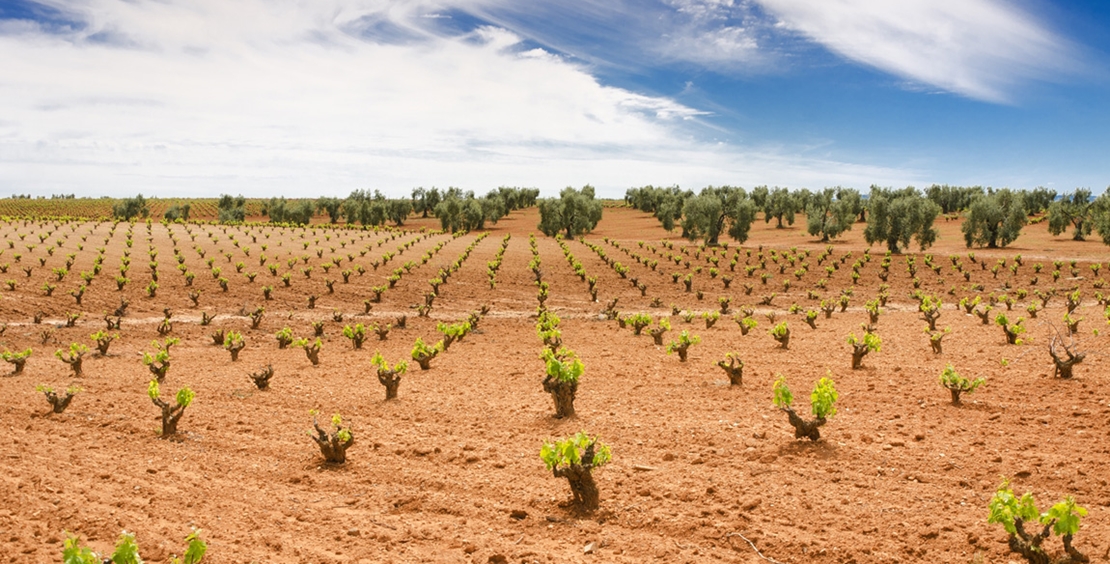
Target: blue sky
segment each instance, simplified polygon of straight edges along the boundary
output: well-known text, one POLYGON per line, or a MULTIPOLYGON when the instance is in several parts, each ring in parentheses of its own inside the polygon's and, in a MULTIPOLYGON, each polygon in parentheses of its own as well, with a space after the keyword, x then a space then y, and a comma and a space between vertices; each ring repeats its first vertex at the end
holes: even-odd
POLYGON ((707 0, 514 2, 505 0, 239 0, 0 0, 0 193, 104 195, 342 195, 359 188, 406 195, 415 186, 457 186, 481 193, 500 185, 538 187, 548 195, 567 185, 594 184, 604 196, 619 197, 630 186, 677 184, 694 190, 710 184, 804 187, 953 184, 1103 190, 1110 184, 1110 4, 1103 2, 1003 2, 996 0, 707 0))

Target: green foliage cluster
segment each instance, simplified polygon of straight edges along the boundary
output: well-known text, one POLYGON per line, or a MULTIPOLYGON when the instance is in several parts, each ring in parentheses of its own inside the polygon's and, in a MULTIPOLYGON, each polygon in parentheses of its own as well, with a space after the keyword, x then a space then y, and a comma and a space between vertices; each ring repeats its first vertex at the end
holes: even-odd
POLYGON ((969 379, 962 376, 957 372, 951 364, 947 364, 939 378, 940 384, 951 392, 953 404, 959 404, 961 393, 972 393, 985 383, 985 378, 969 379))
POLYGON ((430 361, 436 357, 442 350, 442 346, 443 340, 430 347, 418 336, 411 352, 412 359, 416 361, 423 371, 430 368, 430 361))
POLYGON ((864 208, 861 196, 857 190, 847 188, 835 187, 812 194, 805 209, 807 224, 807 232, 814 236, 820 236, 822 242, 827 242, 850 229, 856 218, 860 215, 864 208))
POLYGON ((872 186, 868 202, 868 216, 864 236, 867 244, 884 243, 892 253, 900 253, 901 249, 909 246, 911 240, 916 240, 922 250, 932 245, 938 236, 938 230, 932 225, 942 208, 923 196, 914 188, 895 190, 872 186))
POLYGON ((584 372, 584 365, 573 351, 564 347, 559 349, 558 353, 554 353, 549 349, 545 348, 539 357, 545 362, 545 374, 556 382, 565 383, 577 383, 584 372))
POLYGON ((136 217, 146 218, 149 214, 149 207, 145 199, 142 194, 139 194, 132 198, 127 198, 114 205, 112 209, 112 215, 116 220, 129 221, 136 217))
POLYGON ((538 229, 546 235, 553 237, 560 233, 564 233, 567 238, 574 238, 582 234, 592 231, 602 217, 602 206, 601 201, 595 199, 595 191, 592 186, 587 185, 579 190, 569 187, 562 190, 558 198, 548 198, 539 200, 538 204, 541 218, 538 229))
POLYGON ((640 188, 631 188, 626 191, 625 200, 634 208, 651 214, 659 220, 663 228, 669 232, 674 230, 677 222, 681 220, 686 199, 693 197, 694 193, 689 190, 682 190, 677 186, 665 188, 648 185, 640 188))
POLYGON ((703 189, 698 196, 687 198, 682 207, 682 236, 691 240, 701 239, 707 245, 717 245, 722 234, 726 234, 741 243, 747 240, 751 225, 755 218, 757 207, 742 188, 727 186, 714 187, 710 186, 703 189))
MULTIPOLYGON (((813 415, 819 419, 826 419, 832 417, 836 412, 835 404, 839 395, 831 378, 827 376, 820 379, 811 393, 811 408, 813 415)), ((793 395, 786 381, 785 376, 779 375, 773 386, 773 404, 780 409, 786 409, 791 407, 793 402, 793 395)))
POLYGON ((540 452, 540 456, 549 471, 562 467, 581 464, 583 455, 589 447, 594 446, 594 455, 590 463, 591 468, 601 467, 611 461, 611 448, 598 441, 596 437, 588 435, 581 431, 572 436, 564 439, 544 442, 540 452))
MULTIPOLYGON (((182 407, 188 407, 192 402, 195 397, 195 393, 189 387, 183 387, 176 392, 175 400, 177 404, 182 407)), ((148 396, 153 400, 160 399, 160 387, 157 380, 151 380, 148 386, 148 396)))
POLYGON ((1047 215, 1049 227, 1049 232, 1053 235, 1060 235, 1072 227, 1072 239, 1078 241, 1083 241, 1090 233, 1093 226, 1092 215, 1099 206, 1095 206, 1091 199, 1091 191, 1086 189, 1078 189, 1071 193, 1063 195, 1060 199, 1049 205, 1047 215))
POLYGON ((240 195, 234 197, 228 194, 222 194, 219 199, 217 204, 218 214, 218 221, 221 223, 242 223, 246 217, 246 200, 244 196, 240 195))
POLYGON ((863 347, 870 352, 878 352, 881 347, 881 338, 876 333, 866 332, 862 339, 857 338, 854 333, 850 333, 846 342, 854 347, 858 345, 863 347))
MULTIPOLYGON (((79 537, 68 533, 63 545, 63 564, 143 564, 134 534, 123 530, 118 540, 114 550, 110 557, 103 558, 94 552, 90 548, 81 546, 79 537)), ((170 557, 169 564, 198 564, 202 561, 208 550, 207 545, 200 536, 201 530, 195 528, 185 539, 186 549, 180 559, 175 555, 170 557)))
POLYGON ((667 354, 678 353, 681 362, 685 362, 687 358, 688 348, 701 342, 700 336, 692 335, 687 330, 683 330, 680 334, 677 339, 668 344, 667 350, 667 354))
POLYGON ((1022 554, 1029 562, 1067 562, 1071 563, 1088 562, 1088 558, 1072 546, 1072 539, 1079 529, 1081 518, 1087 515, 1087 510, 1077 504, 1073 497, 1067 496, 1044 513, 1039 511, 1031 493, 1027 492, 1020 497, 1015 496, 1008 479, 1004 479, 989 504, 988 524, 1001 524, 1010 536, 1009 544, 1011 551, 1022 554), (1042 546, 1043 542, 1049 538, 1051 534, 1061 536, 1067 557, 1060 559, 1050 559, 1042 546), (1045 527, 1041 532, 1031 534, 1025 530, 1025 523, 1039 523, 1045 527))
POLYGON ((275 197, 270 199, 264 207, 263 211, 272 223, 303 225, 310 223, 320 203, 330 207, 331 198, 321 198, 322 202, 316 202, 306 199, 295 202, 288 201, 283 197, 275 197))
POLYGON ((1024 201, 1020 194, 1007 189, 1003 189, 975 197, 968 208, 967 215, 961 227, 967 247, 975 245, 991 248, 1003 247, 1016 240, 1027 221, 1027 216, 1024 201))

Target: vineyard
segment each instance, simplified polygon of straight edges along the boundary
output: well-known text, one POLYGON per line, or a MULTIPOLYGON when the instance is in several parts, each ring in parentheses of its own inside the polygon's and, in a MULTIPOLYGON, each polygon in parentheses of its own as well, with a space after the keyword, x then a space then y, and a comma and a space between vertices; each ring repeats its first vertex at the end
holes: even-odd
MULTIPOLYGON (((113 207, 123 200, 114 198, 10 198, 0 198, 0 217, 46 217, 111 220, 113 214, 113 207)), ((190 205, 190 218, 199 221, 214 221, 218 217, 217 198, 151 198, 147 200, 149 207, 149 217, 156 219, 162 218, 166 211, 175 206, 190 205)), ((261 216, 265 200, 261 199, 246 199, 246 212, 248 217, 257 218, 261 216)))
MULTIPOLYGON (((938 243, 927 253, 891 254, 863 243, 860 225, 825 244, 799 228, 756 222, 746 243, 701 247, 662 229, 649 213, 609 205, 594 232, 576 240, 543 236, 536 208, 517 210, 482 232, 443 234, 434 218, 409 220, 402 228, 212 224, 216 201, 191 201, 195 222, 111 221, 113 200, 0 199, 0 351, 12 369, 0 378, 0 417, 7 433, 0 449, 0 562, 58 562, 68 532, 101 554, 110 553, 122 531, 132 532, 146 562, 169 562, 195 528, 203 530, 208 562, 828 562, 1017 562, 1003 514, 1008 507, 1028 521, 1015 496, 1031 491, 1057 522, 1067 523, 1079 510, 1052 506, 1070 496, 1087 512, 1077 533, 1063 537, 1094 562, 1110 558, 1109 393, 1110 286, 1104 244, 1050 236, 1043 225, 1030 225, 1017 244, 1004 249, 964 248, 957 221, 942 223, 938 243)), ((1058 532, 1043 542, 1053 557, 1066 554, 1058 532)), ((178 201, 150 200, 153 219, 178 201)))

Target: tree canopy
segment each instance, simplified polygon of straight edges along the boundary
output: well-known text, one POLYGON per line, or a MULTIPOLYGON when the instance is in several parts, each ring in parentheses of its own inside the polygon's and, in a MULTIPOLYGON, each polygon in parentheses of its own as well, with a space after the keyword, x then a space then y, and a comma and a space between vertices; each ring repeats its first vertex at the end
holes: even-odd
POLYGON ((539 209, 541 220, 538 226, 541 232, 549 236, 554 236, 560 232, 565 232, 566 237, 571 238, 592 231, 602 217, 602 203, 595 199, 595 191, 592 186, 587 185, 579 190, 569 187, 563 189, 558 198, 548 198, 539 200, 539 209))
POLYGON ((838 187, 836 188, 827 188, 822 191, 811 194, 806 208, 807 232, 814 236, 821 236, 821 241, 826 242, 851 228, 862 207, 861 196, 857 190, 838 187))
POLYGON ((1090 234, 1093 226, 1092 213, 1094 209, 1090 189, 1078 189, 1071 193, 1063 195, 1061 199, 1050 204, 1048 208, 1048 214, 1049 232, 1053 235, 1059 235, 1072 227, 1073 240, 1082 241, 1090 234))
POLYGON ((799 200, 788 189, 776 187, 768 193, 763 208, 765 222, 769 223, 772 218, 777 220, 776 228, 783 228, 784 219, 788 225, 793 225, 796 213, 799 211, 799 200))
POLYGON ((892 253, 901 253, 901 248, 909 246, 911 239, 915 239, 923 250, 933 244, 938 236, 938 230, 932 226, 941 210, 940 206, 923 196, 913 187, 897 190, 872 186, 868 203, 869 212, 864 237, 868 244, 878 242, 885 243, 892 253))
POLYGON ((246 197, 239 195, 234 197, 228 194, 222 194, 219 199, 217 204, 218 212, 218 221, 221 223, 240 223, 244 221, 246 216, 246 197))
POLYGON ((978 195, 969 205, 966 217, 961 228, 968 248, 973 245, 986 246, 990 248, 1003 247, 1016 240, 1027 220, 1023 196, 1008 189, 1005 189, 984 194, 978 195))
POLYGON ((714 187, 705 187, 697 196, 687 198, 683 206, 683 236, 691 240, 702 239, 708 245, 718 245, 720 235, 727 230, 729 236, 741 243, 747 240, 749 231, 756 214, 756 206, 743 189, 728 186, 714 187))
POLYGON ((121 220, 128 221, 137 216, 145 218, 149 215, 149 208, 142 194, 139 194, 135 197, 125 199, 113 206, 113 217, 121 220))

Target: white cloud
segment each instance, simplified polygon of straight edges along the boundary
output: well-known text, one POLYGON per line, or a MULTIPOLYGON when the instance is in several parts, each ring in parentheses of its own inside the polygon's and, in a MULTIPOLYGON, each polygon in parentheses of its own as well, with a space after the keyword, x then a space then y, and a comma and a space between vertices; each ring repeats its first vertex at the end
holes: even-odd
POLYGON ((1058 78, 1073 66, 1070 46, 1039 22, 1013 5, 999 0, 793 0, 756 0, 768 11, 781 19, 782 26, 800 33, 845 57, 912 80, 980 100, 1006 103, 1014 98, 1014 86, 1027 80, 1058 78))
POLYGON ((256 196, 342 194, 356 188, 379 188, 397 195, 415 186, 452 185, 483 191, 501 185, 539 186, 550 192, 567 185, 595 184, 606 194, 618 197, 628 185, 679 183, 694 188, 707 184, 859 185, 912 183, 912 172, 791 155, 789 150, 763 149, 702 140, 714 130, 699 123, 709 116, 674 100, 603 85, 582 65, 522 43, 516 31, 489 25, 463 35, 435 31, 450 5, 380 0, 315 2, 207 1, 116 2, 109 0, 84 0, 51 4, 79 25, 69 29, 20 23, 0 27, 0 104, 8 118, 0 126, 0 190, 37 193, 214 195, 224 191, 256 196))

